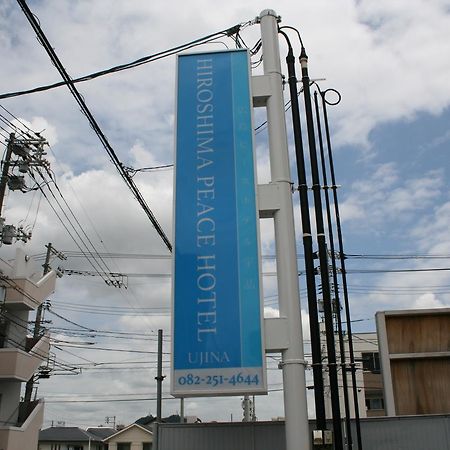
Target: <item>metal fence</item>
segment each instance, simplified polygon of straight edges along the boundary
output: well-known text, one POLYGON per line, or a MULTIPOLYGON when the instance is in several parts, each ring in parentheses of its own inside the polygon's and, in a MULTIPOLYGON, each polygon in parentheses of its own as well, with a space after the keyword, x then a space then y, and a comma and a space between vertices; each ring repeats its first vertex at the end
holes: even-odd
MULTIPOLYGON (((162 424, 158 425, 157 450, 285 450, 284 422, 280 421, 272 422, 223 423, 177 424, 162 424)), ((450 415, 434 415, 430 416, 410 416, 361 419, 361 430, 363 442, 363 450, 450 450, 450 415)), ((357 435, 353 424, 353 436, 357 435)), ((314 424, 310 423, 310 430, 314 424)))

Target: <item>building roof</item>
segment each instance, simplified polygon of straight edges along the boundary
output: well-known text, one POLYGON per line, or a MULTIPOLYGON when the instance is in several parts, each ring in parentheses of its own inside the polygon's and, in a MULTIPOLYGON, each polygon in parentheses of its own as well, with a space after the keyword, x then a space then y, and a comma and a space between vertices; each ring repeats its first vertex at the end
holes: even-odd
POLYGON ((136 420, 135 423, 139 425, 144 425, 142 426, 148 425, 152 423, 156 420, 156 417, 155 417, 150 414, 150 415, 142 417, 136 420))
MULTIPOLYGON (((147 426, 151 424, 156 421, 156 417, 152 416, 153 415, 149 415, 140 418, 135 421, 136 424, 144 426, 147 426)), ((171 415, 166 417, 161 420, 164 423, 180 423, 181 419, 179 415, 175 414, 176 415, 171 415)))
POLYGON ((101 440, 102 440, 110 436, 115 433, 116 433, 116 430, 112 428, 106 427, 91 427, 86 430, 86 431, 92 435, 96 436, 101 440))
POLYGON ((153 434, 149 426, 137 424, 138 423, 133 423, 128 426, 120 430, 109 436, 102 441, 107 442, 112 438, 127 431, 128 430, 133 427, 137 427, 151 435, 153 434))
POLYGON ((40 431, 39 436, 39 441, 60 442, 89 442, 89 440, 94 441, 100 442, 102 438, 98 436, 83 430, 77 427, 51 427, 40 431))

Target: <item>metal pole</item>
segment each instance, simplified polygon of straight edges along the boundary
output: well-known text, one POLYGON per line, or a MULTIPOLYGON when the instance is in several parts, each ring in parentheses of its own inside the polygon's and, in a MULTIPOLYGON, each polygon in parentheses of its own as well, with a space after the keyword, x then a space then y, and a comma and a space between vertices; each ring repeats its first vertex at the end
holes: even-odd
POLYGON ((309 205, 307 180, 306 175, 304 151, 301 133, 301 126, 300 113, 297 89, 297 81, 295 69, 295 59, 292 47, 286 34, 282 31, 279 32, 285 36, 288 42, 289 50, 286 59, 288 70, 288 82, 290 90, 291 109, 294 134, 294 140, 296 159, 302 228, 308 304, 309 321, 310 327, 312 362, 316 419, 316 428, 320 430, 326 430, 326 423, 323 375, 319 321, 317 302, 312 236, 309 205))
POLYGON ((343 290, 346 319, 347 333, 350 357, 350 362, 353 396, 355 415, 355 419, 358 447, 359 450, 363 450, 360 423, 360 418, 357 386, 356 381, 356 370, 352 334, 351 320, 348 293, 344 250, 341 225, 336 182, 334 167, 329 126, 325 96, 326 92, 321 93, 327 144, 330 171, 334 204, 336 224, 338 238, 342 277, 343 290))
POLYGON ((243 412, 243 422, 249 422, 250 420, 250 397, 247 395, 245 395, 242 402, 243 412))
POLYGON ((257 420, 256 413, 256 408, 255 397, 253 394, 252 402, 251 419, 251 421, 255 421, 257 420))
POLYGON ((184 423, 185 421, 184 403, 185 398, 180 398, 180 423, 184 423))
MULTIPOLYGON (((35 324, 34 328, 33 337, 35 343, 40 334, 40 326, 42 318, 43 305, 42 304, 38 306, 36 313, 35 324)), ((34 384, 34 376, 32 376, 30 380, 27 381, 25 389, 24 400, 24 404, 30 403, 34 384)), ((50 260, 52 249, 52 245, 50 242, 47 246, 46 260, 43 266, 44 268, 43 275, 45 276, 50 270, 50 260)))
POLYGON ((3 167, 0 182, 0 218, 2 211, 8 178, 8 174, 14 141, 15 139, 15 134, 11 133, 8 143, 4 161, 3 162, 3 167))
MULTIPOLYGON (((39 336, 40 330, 40 326, 42 318, 43 305, 42 304, 38 306, 36 314, 35 324, 33 336, 36 340, 39 336)), ((50 270, 50 259, 52 251, 52 245, 50 242, 47 246, 46 260, 43 266, 44 268, 43 275, 45 276, 50 270)))
POLYGON ((306 394, 305 366, 299 295, 298 273, 290 171, 282 83, 277 24, 278 17, 273 10, 263 10, 260 15, 261 34, 264 59, 264 74, 270 78, 272 91, 267 103, 267 116, 269 135, 269 144, 272 184, 277 185, 279 192, 280 209, 275 213, 274 220, 280 317, 287 317, 288 325, 289 347, 282 352, 281 368, 283 372, 286 450, 310 450, 310 440, 307 411, 306 394))
POLYGON ((308 136, 313 194, 314 198, 317 240, 319 252, 320 270, 326 331, 327 352, 329 376, 331 395, 331 403, 333 418, 333 426, 335 449, 342 450, 342 433, 340 416, 339 391, 336 362, 336 354, 329 279, 328 260, 322 209, 320 178, 318 168, 317 155, 312 108, 310 93, 310 79, 308 73, 308 59, 304 48, 302 47, 301 51, 300 62, 302 69, 302 79, 304 94, 305 108, 308 136))
POLYGON ((350 411, 348 387, 346 358, 341 316, 341 306, 339 292, 335 252, 333 226, 332 222, 328 183, 324 149, 318 99, 318 95, 316 91, 314 93, 314 99, 317 127, 319 142, 320 157, 322 172, 322 176, 325 192, 326 212, 332 267, 332 272, 334 287, 335 313, 337 321, 341 371, 343 387, 343 392, 345 415, 347 446, 349 449, 353 449, 353 442, 351 428, 350 411))
POLYGON ((158 333, 158 339, 157 372, 157 377, 154 378, 157 380, 157 417, 156 419, 159 424, 161 422, 162 408, 162 384, 164 377, 162 374, 162 357, 163 335, 163 330, 159 328, 158 333))

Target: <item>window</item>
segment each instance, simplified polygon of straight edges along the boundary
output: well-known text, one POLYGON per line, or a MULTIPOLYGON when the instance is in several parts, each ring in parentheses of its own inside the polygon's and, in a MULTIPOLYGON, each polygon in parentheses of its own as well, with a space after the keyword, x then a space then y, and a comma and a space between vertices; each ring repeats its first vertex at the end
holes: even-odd
POLYGON ((383 398, 369 398, 365 400, 367 410, 383 410, 384 408, 384 402, 383 398))
POLYGON ((0 317, 0 348, 2 348, 6 346, 7 342, 8 331, 9 325, 9 320, 3 317, 0 317))
POLYGON ((380 365, 379 353, 377 352, 372 352, 368 353, 362 353, 362 357, 363 369, 365 371, 369 371, 373 373, 380 373, 381 368, 380 365))
POLYGON ((148 442, 144 442, 142 445, 142 450, 151 450, 152 448, 152 443, 148 442))
POLYGON ((117 450, 131 450, 131 443, 117 443, 117 450))

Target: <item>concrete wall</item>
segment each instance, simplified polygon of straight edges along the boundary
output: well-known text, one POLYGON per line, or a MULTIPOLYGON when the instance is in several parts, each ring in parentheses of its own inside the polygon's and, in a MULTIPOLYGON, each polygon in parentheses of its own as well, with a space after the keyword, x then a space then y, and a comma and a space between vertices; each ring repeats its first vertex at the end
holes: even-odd
POLYGON ((31 350, 27 351, 11 347, 0 349, 0 381, 6 380, 27 381, 32 377, 34 373, 43 362, 47 358, 50 346, 48 334, 42 337, 41 337, 31 350))
POLYGON ((16 310, 10 313, 6 310, 3 317, 9 321, 7 329, 7 336, 5 340, 4 347, 20 348, 24 350, 26 346, 26 335, 27 335, 25 327, 28 324, 29 314, 28 310, 16 310))
POLYGON ((21 427, 0 427, 0 450, 32 450, 37 449, 39 430, 41 428, 43 420, 43 404, 39 403, 21 427))
POLYGON ((2 381, 0 384, 0 426, 9 426, 16 425, 17 423, 19 411, 19 404, 21 388, 21 384, 13 381, 2 381))

